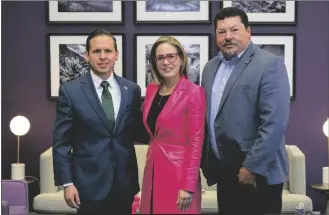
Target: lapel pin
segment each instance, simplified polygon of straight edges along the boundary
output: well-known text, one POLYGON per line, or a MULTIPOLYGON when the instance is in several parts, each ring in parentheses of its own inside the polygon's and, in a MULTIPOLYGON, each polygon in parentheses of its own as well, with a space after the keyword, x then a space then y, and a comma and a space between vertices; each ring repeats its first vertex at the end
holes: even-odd
POLYGON ((128 89, 125 85, 124 88, 126 91, 128 89))

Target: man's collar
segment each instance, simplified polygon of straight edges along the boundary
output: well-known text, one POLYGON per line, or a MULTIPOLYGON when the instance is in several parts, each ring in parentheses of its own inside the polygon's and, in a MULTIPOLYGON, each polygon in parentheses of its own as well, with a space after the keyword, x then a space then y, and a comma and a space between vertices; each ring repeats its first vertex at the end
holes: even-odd
MULTIPOLYGON (((91 70, 91 73, 90 71, 92 79, 96 87, 99 87, 101 83, 104 80, 98 76, 91 70)), ((112 86, 115 79, 114 77, 114 73, 112 71, 112 73, 108 79, 106 80, 110 85, 111 86, 112 86)))

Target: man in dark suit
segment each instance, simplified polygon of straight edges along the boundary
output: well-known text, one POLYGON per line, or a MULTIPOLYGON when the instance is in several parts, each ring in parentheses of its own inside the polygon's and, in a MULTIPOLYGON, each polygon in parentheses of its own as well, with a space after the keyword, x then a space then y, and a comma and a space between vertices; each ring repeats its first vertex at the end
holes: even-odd
POLYGON ((56 185, 63 185, 65 198, 68 205, 78 209, 79 215, 119 214, 130 214, 134 196, 139 190, 137 160, 133 143, 135 127, 140 113, 140 87, 127 79, 117 76, 114 72, 114 66, 119 54, 115 38, 108 32, 104 30, 96 30, 89 35, 86 44, 85 60, 89 62, 92 71, 83 76, 60 86, 56 114, 53 144, 53 160, 55 180, 56 185))
POLYGON ((282 206, 282 197, 283 183, 288 180, 288 161, 287 154, 283 140, 289 116, 290 102, 290 89, 287 72, 283 59, 259 48, 251 42, 251 31, 246 13, 237 8, 223 8, 215 18, 216 41, 220 51, 218 55, 212 59, 205 65, 202 78, 202 84, 206 90, 207 106, 207 131, 202 168, 209 185, 217 184, 218 207, 221 215, 268 214, 280 214, 282 206))

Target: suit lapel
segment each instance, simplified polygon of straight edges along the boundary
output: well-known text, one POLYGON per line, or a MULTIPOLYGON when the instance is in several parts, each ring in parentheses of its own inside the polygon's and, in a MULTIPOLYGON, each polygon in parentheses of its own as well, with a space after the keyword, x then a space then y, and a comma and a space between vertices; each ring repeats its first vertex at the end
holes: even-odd
POLYGON ((164 106, 158 117, 156 125, 155 135, 156 134, 162 121, 164 121, 168 116, 175 106, 180 100, 186 89, 187 80, 183 75, 173 91, 168 100, 164 106))
POLYGON ((93 82, 91 76, 90 72, 88 72, 81 80, 81 88, 83 92, 88 100, 90 104, 100 119, 108 130, 110 129, 109 126, 107 118, 104 110, 99 99, 93 82))
POLYGON ((220 104, 218 110, 217 116, 218 116, 234 84, 237 80, 245 68, 249 63, 250 62, 255 50, 253 43, 250 43, 249 47, 248 48, 245 53, 241 56, 241 58, 238 62, 231 74, 228 80, 223 93, 220 104))
POLYGON ((118 76, 114 73, 113 73, 116 80, 119 86, 120 86, 121 98, 119 110, 117 117, 115 121, 115 126, 113 132, 114 133, 118 127, 118 126, 121 121, 125 107, 127 106, 127 101, 129 94, 128 88, 124 83, 124 82, 121 77, 118 76))
POLYGON ((149 85, 153 87, 149 89, 149 91, 147 97, 145 97, 143 108, 144 109, 143 114, 143 121, 147 131, 150 135, 152 138, 153 136, 153 135, 150 129, 150 128, 147 123, 147 118, 155 97, 159 89, 159 85, 149 85))
MULTIPOLYGON (((218 58, 220 57, 216 57, 214 62, 210 65, 208 70, 207 72, 209 73, 207 77, 208 80, 207 83, 210 82, 209 84, 206 84, 206 88, 207 98, 207 107, 211 107, 212 89, 213 84, 215 77, 216 74, 218 69, 221 62, 222 61, 218 58)), ((207 118, 209 122, 210 116, 210 112, 211 112, 210 108, 207 108, 207 118)))

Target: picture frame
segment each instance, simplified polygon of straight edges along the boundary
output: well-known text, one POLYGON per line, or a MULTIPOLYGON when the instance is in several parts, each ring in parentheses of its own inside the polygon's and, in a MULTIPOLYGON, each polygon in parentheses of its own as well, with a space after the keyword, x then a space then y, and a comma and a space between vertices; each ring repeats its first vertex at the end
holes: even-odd
POLYGON ((297 1, 221 1, 221 8, 231 7, 235 7, 239 8, 243 10, 247 13, 248 18, 251 25, 297 25, 297 1))
POLYGON ((136 82, 141 88, 141 94, 142 98, 145 97, 146 88, 148 84, 152 81, 152 77, 150 67, 148 60, 150 50, 155 41, 161 36, 169 35, 175 37, 184 47, 188 55, 189 64, 188 75, 188 79, 199 85, 201 85, 202 72, 205 64, 209 60, 211 55, 210 48, 211 34, 185 34, 169 33, 167 34, 135 34, 135 56, 136 74, 135 78, 136 82))
POLYGON ((69 1, 65 0, 53 1, 54 0, 46 2, 47 16, 47 20, 48 24, 89 24, 87 23, 96 24, 104 23, 117 24, 124 24, 124 1, 117 1, 103 0, 91 1, 93 0, 85 1, 69 1))
POLYGON ((296 62, 296 33, 289 33, 281 34, 277 33, 269 34, 262 34, 258 33, 256 34, 252 34, 251 39, 253 43, 262 49, 264 49, 274 54, 283 58, 284 60, 288 75, 290 87, 290 94, 291 100, 295 100, 296 95, 295 94, 295 88, 296 62))
MULTIPOLYGON (((58 95, 59 86, 64 83, 75 79, 86 74, 90 69, 88 63, 84 60, 83 55, 85 51, 86 41, 88 34, 48 34, 48 58, 49 72, 48 70, 49 78, 49 99, 57 99, 58 95)), ((116 39, 117 43, 117 47, 119 52, 119 57, 115 64, 114 70, 117 75, 123 77, 124 66, 123 59, 123 50, 125 38, 125 35, 121 33, 114 33, 113 35, 116 39)))
POLYGON ((136 24, 149 24, 153 23, 160 24, 175 24, 180 23, 189 24, 198 24, 196 23, 205 24, 211 24, 211 1, 168 1, 148 0, 145 1, 134 1, 134 16, 136 24))

